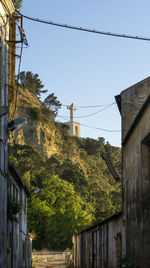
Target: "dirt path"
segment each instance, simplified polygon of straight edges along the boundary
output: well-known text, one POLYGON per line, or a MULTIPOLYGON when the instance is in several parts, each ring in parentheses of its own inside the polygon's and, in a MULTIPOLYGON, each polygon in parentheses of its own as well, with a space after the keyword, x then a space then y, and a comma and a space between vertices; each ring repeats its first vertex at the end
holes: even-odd
POLYGON ((54 261, 50 263, 35 263, 35 268, 67 268, 67 267, 64 261, 54 261))

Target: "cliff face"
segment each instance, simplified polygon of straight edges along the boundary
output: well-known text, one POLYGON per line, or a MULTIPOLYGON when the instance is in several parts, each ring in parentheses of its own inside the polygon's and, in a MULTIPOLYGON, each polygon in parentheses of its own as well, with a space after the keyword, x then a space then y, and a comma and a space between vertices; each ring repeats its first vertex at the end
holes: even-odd
MULTIPOLYGON (((14 133, 10 133, 9 142, 12 144, 29 145, 43 154, 45 158, 49 158, 55 154, 59 155, 63 155, 63 158, 71 158, 73 162, 79 162, 79 157, 80 159, 78 148, 72 137, 69 136, 69 129, 67 125, 55 122, 53 117, 51 111, 44 106, 35 95, 34 95, 28 90, 19 88, 18 92, 17 101, 17 106, 14 118, 23 116, 27 121, 27 125, 22 130, 18 131, 14 131, 14 133)), ((11 108, 10 112, 11 116, 15 112, 11 108)))

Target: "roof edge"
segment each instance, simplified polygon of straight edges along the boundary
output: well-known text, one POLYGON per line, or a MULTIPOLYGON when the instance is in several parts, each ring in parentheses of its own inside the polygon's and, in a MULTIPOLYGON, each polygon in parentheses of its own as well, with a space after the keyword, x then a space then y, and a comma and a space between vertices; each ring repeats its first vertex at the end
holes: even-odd
POLYGON ((22 180, 18 174, 13 164, 9 164, 8 167, 8 169, 11 175, 14 176, 17 182, 20 186, 21 187, 23 188, 28 196, 30 196, 30 193, 28 187, 24 184, 22 180))
POLYGON ((102 224, 106 224, 108 222, 112 221, 114 219, 118 218, 122 216, 122 212, 123 211, 119 212, 115 214, 114 214, 108 218, 106 218, 106 219, 95 224, 91 226, 90 226, 83 230, 78 233, 72 235, 74 236, 78 235, 84 232, 93 230, 98 227, 104 225, 102 224))
POLYGON ((139 112, 134 120, 127 133, 125 137, 122 142, 123 147, 127 142, 133 131, 143 115, 147 107, 150 103, 150 94, 141 108, 139 112))
POLYGON ((121 95, 119 94, 120 95, 116 95, 115 98, 117 105, 120 113, 121 115, 121 95))

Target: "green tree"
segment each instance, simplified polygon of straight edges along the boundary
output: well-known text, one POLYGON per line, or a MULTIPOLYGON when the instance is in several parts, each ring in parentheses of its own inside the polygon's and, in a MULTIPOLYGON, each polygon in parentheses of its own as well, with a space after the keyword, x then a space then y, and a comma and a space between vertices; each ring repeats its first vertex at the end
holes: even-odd
POLYGON ((71 183, 73 183, 74 186, 76 191, 79 193, 77 194, 84 194, 84 189, 87 187, 88 183, 83 170, 79 165, 80 164, 72 163, 72 161, 68 159, 63 162, 63 163, 60 167, 61 172, 60 173, 60 177, 65 180, 71 183))
POLYGON ((16 10, 20 9, 22 5, 22 0, 13 0, 13 4, 14 4, 16 10))
POLYGON ((43 85, 41 80, 40 79, 38 74, 33 74, 32 72, 28 71, 27 72, 23 71, 22 72, 21 71, 19 75, 20 85, 21 87, 26 88, 30 91, 35 95, 38 97, 40 97, 41 93, 45 93, 48 91, 46 90, 42 90, 43 87, 44 89, 44 85, 43 85))
POLYGON ((45 106, 51 110, 53 115, 56 116, 58 113, 58 109, 62 108, 61 107, 61 104, 59 100, 58 102, 56 95, 55 97, 54 93, 49 94, 45 99, 44 102, 45 106))
POLYGON ((75 233, 88 226, 93 223, 94 217, 94 211, 93 207, 82 200, 76 193, 74 189, 73 185, 66 181, 62 180, 57 176, 48 176, 42 181, 42 186, 38 194, 33 196, 28 216, 29 226, 30 231, 34 231, 37 235, 37 238, 33 246, 40 249, 44 247, 51 249, 64 249, 67 247, 71 247, 72 236, 74 232, 75 233))

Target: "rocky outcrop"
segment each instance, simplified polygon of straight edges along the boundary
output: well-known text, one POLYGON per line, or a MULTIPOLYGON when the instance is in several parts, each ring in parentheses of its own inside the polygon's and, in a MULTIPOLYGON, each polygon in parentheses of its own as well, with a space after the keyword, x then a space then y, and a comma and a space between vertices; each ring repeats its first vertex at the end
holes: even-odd
MULTIPOLYGON (((79 150, 73 138, 69 136, 69 129, 67 125, 60 123, 55 122, 54 118, 50 110, 45 107, 45 105, 40 102, 39 99, 28 90, 26 89, 18 88, 17 104, 17 108, 15 114, 15 118, 20 116, 24 117, 27 121, 27 126, 24 127, 24 129, 10 133, 9 142, 12 144, 29 145, 43 154, 45 158, 49 158, 55 154, 62 156, 63 154, 63 158, 71 158, 73 162, 80 162, 80 157, 79 150)), ((10 114, 13 115, 13 110, 10 110, 10 114)))

